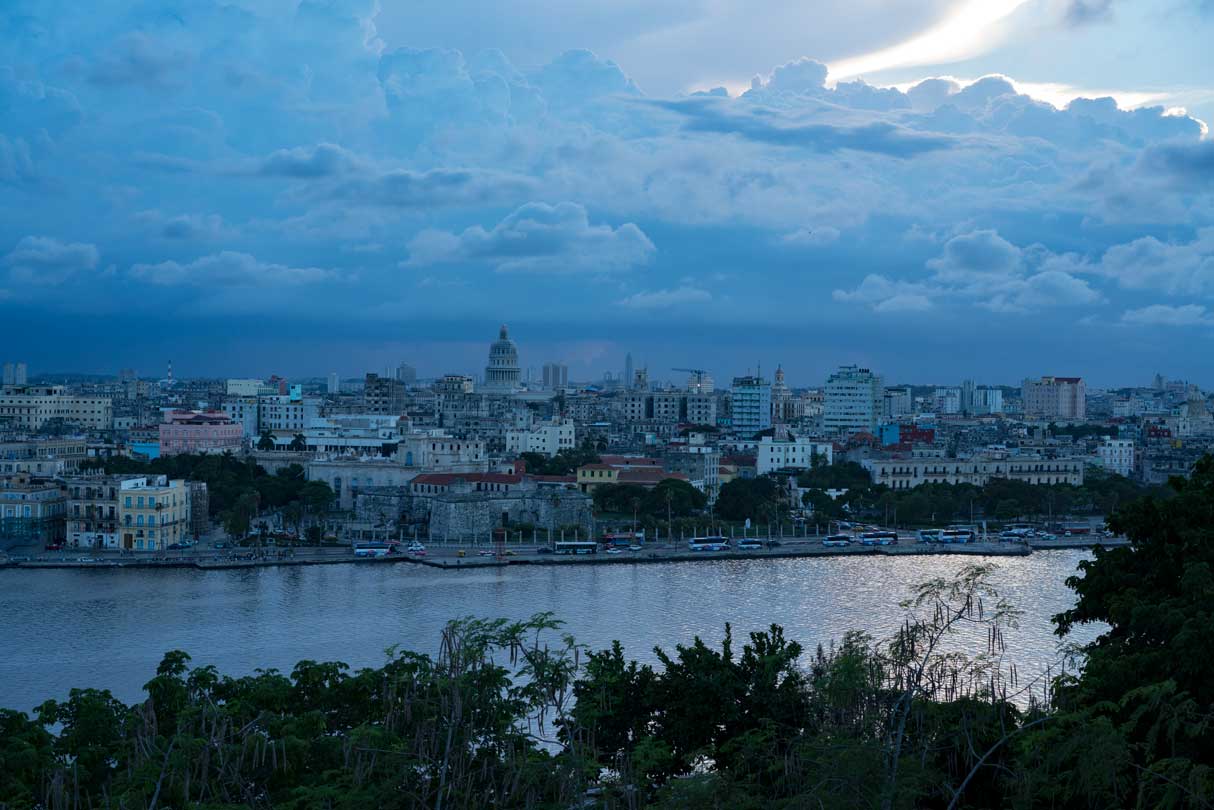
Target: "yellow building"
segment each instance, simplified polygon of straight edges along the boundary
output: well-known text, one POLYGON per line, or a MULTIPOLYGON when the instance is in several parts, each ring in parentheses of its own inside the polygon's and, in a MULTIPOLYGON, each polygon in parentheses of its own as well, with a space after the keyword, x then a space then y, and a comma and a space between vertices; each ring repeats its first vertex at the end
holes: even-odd
POLYGON ((121 481, 119 496, 119 522, 120 548, 132 551, 149 551, 162 550, 189 537, 190 505, 186 482, 180 479, 170 480, 165 476, 148 476, 121 481))
POLYGON ((607 464, 585 464, 576 470, 578 491, 590 494, 599 486, 618 483, 620 473, 620 469, 607 464))

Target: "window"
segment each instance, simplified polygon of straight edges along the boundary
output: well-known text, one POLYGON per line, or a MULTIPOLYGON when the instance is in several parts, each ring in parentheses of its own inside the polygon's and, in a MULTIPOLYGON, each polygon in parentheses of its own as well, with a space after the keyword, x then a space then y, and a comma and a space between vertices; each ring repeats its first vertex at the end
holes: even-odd
POLYGON ((132 500, 131 496, 125 496, 124 503, 125 507, 130 508, 132 505, 132 500))

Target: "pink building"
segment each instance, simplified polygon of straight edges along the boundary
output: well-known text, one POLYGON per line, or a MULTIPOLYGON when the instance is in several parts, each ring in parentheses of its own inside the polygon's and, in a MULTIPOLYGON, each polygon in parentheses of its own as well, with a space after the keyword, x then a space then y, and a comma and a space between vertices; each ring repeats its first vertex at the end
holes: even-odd
POLYGON ((227 451, 238 452, 241 448, 243 427, 232 420, 225 412, 212 410, 204 411, 174 410, 165 415, 165 420, 159 427, 160 454, 164 456, 185 453, 221 453, 227 451))

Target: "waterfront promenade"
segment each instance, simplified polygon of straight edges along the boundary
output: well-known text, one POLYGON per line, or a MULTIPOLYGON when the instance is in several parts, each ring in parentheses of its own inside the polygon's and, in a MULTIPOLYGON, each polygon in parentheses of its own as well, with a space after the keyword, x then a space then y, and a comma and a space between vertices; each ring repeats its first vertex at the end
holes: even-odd
POLYGON ((955 544, 924 543, 905 538, 893 546, 869 546, 856 543, 842 547, 824 547, 820 538, 756 538, 764 544, 761 549, 743 551, 735 548, 722 552, 692 552, 683 543, 647 543, 641 550, 577 555, 542 553, 536 544, 509 544, 500 557, 489 544, 430 543, 424 555, 401 553, 380 557, 355 557, 349 547, 310 547, 291 549, 219 549, 202 547, 159 555, 73 550, 43 553, 14 554, 0 558, 0 566, 29 569, 74 568, 98 570, 170 568, 233 569, 274 566, 305 566, 338 564, 375 565, 408 564, 437 569, 464 569, 518 566, 615 565, 679 562, 696 562, 724 559, 891 556, 968 555, 1015 557, 1030 555, 1034 550, 1081 549, 1127 545, 1121 538, 1068 538, 1050 541, 1014 542, 979 542, 955 544))

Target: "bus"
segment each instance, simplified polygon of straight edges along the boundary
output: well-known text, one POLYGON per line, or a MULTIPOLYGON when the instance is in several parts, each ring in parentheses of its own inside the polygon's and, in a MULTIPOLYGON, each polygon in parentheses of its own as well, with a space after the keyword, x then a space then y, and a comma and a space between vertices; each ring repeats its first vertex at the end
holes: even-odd
POLYGON ((862 545, 889 545, 898 543, 898 536, 895 531, 887 530, 879 530, 875 531, 867 531, 860 534, 859 540, 862 545))
POLYGON ((395 554, 398 550, 398 544, 394 542, 387 543, 383 542, 365 542, 356 544, 353 547, 354 556, 360 558, 376 558, 388 556, 390 554, 395 554))
POLYGON ((598 544, 593 541, 585 540, 587 541, 556 541, 554 544, 554 553, 559 554, 596 554, 598 549, 598 544))
POLYGON ((602 542, 604 546, 611 547, 628 548, 635 545, 643 545, 645 538, 645 532, 642 530, 635 532, 622 532, 606 533, 603 535, 602 542))
POLYGON ((834 534, 823 537, 822 545, 826 547, 844 547, 851 545, 851 537, 846 534, 834 534))
POLYGON ((692 551, 717 552, 729 550, 729 542, 724 536, 709 536, 707 537, 694 537, 688 540, 688 548, 692 551))
POLYGON ((973 542, 976 538, 976 534, 974 530, 969 528, 959 528, 954 527, 940 530, 938 542, 945 543, 966 543, 973 542))
POLYGON ((917 532, 919 542, 924 542, 931 543, 940 542, 940 538, 941 530, 937 529, 922 529, 917 532))
POLYGON ((1064 536, 1069 536, 1088 535, 1092 533, 1092 528, 1090 523, 1082 522, 1072 522, 1062 524, 1062 532, 1064 536))
POLYGON ((761 550, 763 546, 761 541, 755 538, 745 538, 737 541, 737 549, 744 551, 748 551, 761 550))

